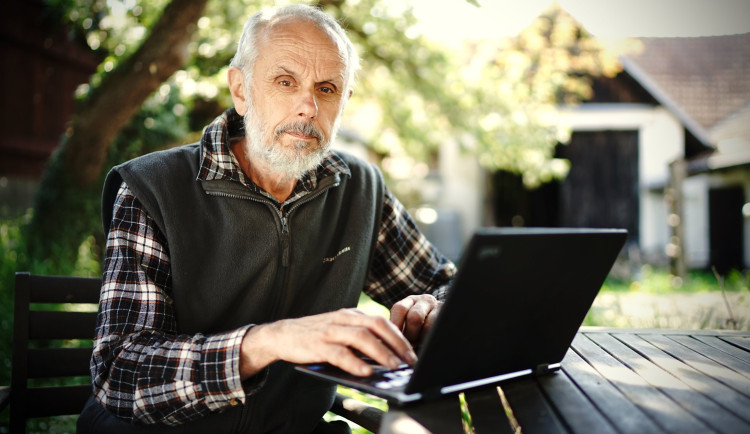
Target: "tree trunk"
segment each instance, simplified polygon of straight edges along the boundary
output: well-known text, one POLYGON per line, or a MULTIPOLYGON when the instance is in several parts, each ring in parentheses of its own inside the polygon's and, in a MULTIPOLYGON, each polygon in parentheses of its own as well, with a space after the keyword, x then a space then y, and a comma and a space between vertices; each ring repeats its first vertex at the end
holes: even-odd
POLYGON ((83 187, 97 179, 101 172, 109 145, 121 129, 138 110, 147 97, 186 62, 188 53, 187 46, 208 0, 173 0, 167 7, 147 38, 136 52, 109 74, 105 75, 100 86, 95 89, 87 102, 74 115, 72 122, 72 133, 65 146, 65 170, 73 175, 76 183, 83 187))
POLYGON ((101 231, 99 206, 102 177, 108 150, 116 136, 139 109, 148 96, 187 61, 188 45, 208 0, 172 0, 165 8, 161 16, 136 52, 103 77, 102 81, 77 108, 72 118, 70 132, 52 158, 36 193, 33 217, 26 233, 29 266, 46 273, 57 273, 69 271, 77 258, 78 248, 85 237, 101 231))

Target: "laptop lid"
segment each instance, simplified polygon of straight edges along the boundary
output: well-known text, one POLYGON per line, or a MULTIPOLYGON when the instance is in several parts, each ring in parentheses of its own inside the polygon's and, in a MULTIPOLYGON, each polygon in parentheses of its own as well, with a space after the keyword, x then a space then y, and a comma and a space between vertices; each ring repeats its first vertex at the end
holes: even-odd
POLYGON ((616 229, 519 228, 485 228, 476 232, 467 248, 447 299, 438 318, 423 343, 413 375, 405 390, 406 394, 418 392, 426 396, 445 393, 445 389, 462 390, 461 386, 483 379, 521 371, 538 372, 560 363, 625 242, 627 230, 616 229))
POLYGON ((376 382, 352 376, 326 364, 316 364, 297 367, 300 371, 399 402, 430 398, 534 372, 544 372, 559 365, 622 247, 628 232, 621 229, 515 228, 483 228, 475 233, 466 249, 451 289, 439 316, 419 349, 418 359, 408 384, 398 390, 377 390, 376 382))

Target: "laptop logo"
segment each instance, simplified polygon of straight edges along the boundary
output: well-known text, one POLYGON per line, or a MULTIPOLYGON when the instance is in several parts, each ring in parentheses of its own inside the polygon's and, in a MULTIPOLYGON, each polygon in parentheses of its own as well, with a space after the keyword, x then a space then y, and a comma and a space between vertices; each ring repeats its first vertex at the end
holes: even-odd
POLYGON ((478 258, 480 261, 485 260, 498 258, 501 253, 501 248, 498 246, 491 246, 489 247, 485 247, 481 248, 478 252, 478 258))

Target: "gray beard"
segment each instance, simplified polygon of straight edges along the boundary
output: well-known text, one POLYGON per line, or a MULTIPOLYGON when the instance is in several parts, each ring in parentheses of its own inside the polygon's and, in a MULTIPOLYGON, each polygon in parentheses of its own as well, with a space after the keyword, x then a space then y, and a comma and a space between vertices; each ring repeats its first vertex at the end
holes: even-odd
POLYGON ((286 179, 299 179, 307 172, 319 166, 328 153, 330 146, 334 139, 339 126, 339 120, 337 119, 332 130, 331 136, 327 141, 322 132, 313 126, 311 122, 279 125, 274 131, 271 143, 264 143, 265 138, 270 137, 269 132, 252 105, 244 116, 246 139, 245 149, 250 159, 259 158, 266 162, 272 169, 274 173, 282 176, 286 179), (317 144, 301 140, 294 140, 292 149, 283 147, 280 142, 281 135, 286 132, 295 132, 317 138, 317 144))

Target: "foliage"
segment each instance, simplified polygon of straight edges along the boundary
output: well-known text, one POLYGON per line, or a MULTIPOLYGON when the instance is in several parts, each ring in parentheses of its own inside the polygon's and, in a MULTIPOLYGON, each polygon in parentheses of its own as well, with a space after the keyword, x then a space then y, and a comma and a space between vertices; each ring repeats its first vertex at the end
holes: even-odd
POLYGON ((524 85, 527 96, 539 101, 558 104, 576 104, 592 96, 591 83, 592 78, 601 75, 612 77, 618 73, 620 68, 614 52, 608 51, 571 16, 557 5, 553 5, 539 16, 517 37, 512 40, 509 47, 500 54, 497 60, 501 69, 510 69, 524 85))
MULTIPOLYGON (((682 293, 692 293, 722 290, 716 277, 713 273, 702 270, 690 270, 687 278, 683 280, 672 275, 663 269, 655 268, 649 265, 645 265, 641 267, 640 277, 634 280, 608 279, 603 286, 604 291, 626 292, 630 291, 641 292, 649 294, 669 294, 678 291, 682 293)), ((723 290, 730 292, 750 291, 750 274, 733 269, 723 280, 723 290)))
MULTIPOLYGON (((433 164, 439 146, 448 138, 454 138, 489 170, 502 169, 523 175, 525 184, 532 187, 567 174, 567 162, 552 158, 555 146, 567 139, 567 130, 553 121, 555 105, 575 103, 590 95, 590 75, 614 75, 617 63, 604 49, 555 5, 513 41, 476 41, 455 52, 436 45, 414 31, 415 18, 408 3, 382 0, 321 0, 314 2, 339 18, 347 29, 363 57, 363 71, 343 124, 356 128, 370 146, 384 158, 384 168, 390 176, 411 178, 433 164), (406 156, 413 163, 403 174, 387 161, 406 156)), ((19 269, 41 274, 98 275, 103 244, 100 216, 100 191, 106 172, 116 164, 151 151, 196 140, 204 126, 231 104, 225 82, 226 70, 245 19, 261 7, 283 3, 270 0, 210 1, 205 14, 196 22, 197 30, 189 49, 191 58, 146 101, 109 148, 106 167, 97 181, 83 190, 71 188, 71 177, 58 162, 50 166, 44 176, 55 180, 54 189, 39 191, 40 203, 55 204, 51 208, 36 207, 33 212, 55 215, 56 225, 29 228, 53 242, 44 253, 28 243, 24 228, 32 217, 0 222, 0 362, 5 367, 0 374, 0 384, 9 384, 13 274, 19 269)), ((83 102, 107 75, 139 48, 170 0, 45 0, 50 14, 88 45, 102 60, 90 83, 81 86, 75 95, 83 102)), ((654 292, 673 292, 675 281, 663 273, 645 274, 641 282, 608 282, 603 291, 627 291, 647 286, 654 292)), ((696 274, 678 288, 683 292, 715 287, 710 277, 696 274)), ((725 282, 728 291, 748 291, 748 277, 736 273, 725 282)))
POLYGON ((614 53, 607 50, 557 4, 553 4, 516 37, 501 43, 487 41, 475 43, 465 61, 464 81, 475 82, 480 86, 480 92, 476 92, 478 103, 466 107, 478 121, 476 150, 480 163, 489 170, 503 170, 522 175, 525 186, 532 188, 555 179, 565 178, 569 168, 568 161, 553 158, 556 144, 568 142, 569 132, 564 125, 557 124, 555 110, 560 104, 576 104, 591 96, 591 79, 599 75, 614 76, 620 68, 614 53))
MULTIPOLYGON (((98 252, 93 237, 88 237, 77 246, 75 260, 64 265, 60 264, 53 265, 48 261, 32 261, 27 254, 25 246, 25 237, 22 229, 30 220, 30 215, 18 219, 0 220, 0 385, 9 385, 11 380, 11 367, 13 326, 14 286, 15 272, 31 270, 39 274, 57 274, 83 276, 96 276, 101 274, 98 258, 98 252)), ((71 424, 69 420, 50 419, 34 422, 30 427, 29 432, 71 432, 71 424)), ((0 417, 0 433, 3 425, 7 425, 9 411, 4 411, 0 417)), ((65 250, 58 247, 59 251, 65 250)))
MULTIPOLYGON (((194 25, 202 13, 207 0, 171 0, 148 31, 148 35, 134 52, 114 68, 108 59, 102 64, 106 73, 94 76, 90 84, 79 89, 81 96, 61 144, 49 163, 36 194, 32 220, 24 231, 29 256, 36 263, 46 262, 52 269, 62 269, 73 261, 80 242, 93 234, 101 241, 101 225, 97 223, 100 206, 98 200, 106 167, 107 154, 116 138, 144 106, 144 102, 178 66, 183 64, 194 25)), ((179 124, 170 125, 171 132, 179 128, 179 124)), ((112 7, 119 3, 109 1, 106 5, 112 7)))
MULTIPOLYGON (((393 157, 408 155, 416 164, 406 173, 389 173, 396 178, 413 178, 417 166, 433 160, 440 144, 451 138, 458 139, 464 150, 477 155, 482 165, 490 170, 501 169, 524 175, 524 183, 531 187, 566 176, 568 162, 552 158, 557 143, 567 141, 568 130, 554 121, 554 110, 559 103, 575 103, 590 95, 590 76, 617 73, 617 60, 555 4, 519 36, 509 41, 498 40, 476 41, 455 52, 435 45, 413 30, 414 20, 408 4, 380 2, 376 0, 320 2, 339 9, 333 11, 344 18, 350 33, 363 54, 364 71, 358 88, 348 110, 350 124, 355 125, 379 153, 393 157)), ((386 159, 383 169, 390 172, 386 159)))
POLYGON ((23 256, 19 258, 21 239, 20 223, 16 221, 1 221, 0 226, 0 385, 6 385, 10 384, 12 338, 13 332, 13 277, 18 268, 18 264, 24 261, 23 256))
MULTIPOLYGON (((44 240, 44 248, 37 242, 27 242, 27 257, 26 270, 40 274, 70 274, 70 269, 80 260, 79 247, 83 241, 91 244, 95 252, 91 260, 98 263, 103 251, 104 241, 101 218, 101 194, 104 178, 109 169, 116 164, 139 155, 169 146, 181 140, 187 133, 187 118, 176 114, 175 92, 167 90, 154 95, 131 120, 111 146, 105 171, 101 174, 98 181, 82 188, 76 185, 70 175, 64 169, 61 159, 52 159, 43 176, 55 179, 55 182, 43 182, 36 194, 34 212, 54 216, 55 226, 43 224, 30 218, 24 230, 26 240, 30 231, 34 234, 34 240, 44 240)), ((98 265, 96 274, 101 274, 98 265)))
MULTIPOLYGON (((368 405, 384 411, 388 411, 388 406, 385 400, 347 387, 339 386, 337 392, 347 397, 355 399, 368 405)), ((339 420, 343 420, 349 424, 353 434, 365 434, 370 433, 370 431, 329 411, 323 418, 328 421, 339 420)))
MULTIPOLYGON (((613 62, 596 42, 555 5, 513 41, 477 41, 456 52, 436 45, 415 31, 416 20, 408 3, 379 0, 320 0, 313 2, 341 20, 362 55, 363 68, 356 91, 345 113, 344 128, 354 128, 382 158, 386 176, 409 179, 425 177, 436 160, 438 148, 448 137, 457 139, 465 151, 476 155, 483 166, 491 170, 501 169, 522 174, 528 187, 566 175, 568 162, 552 158, 555 145, 566 140, 568 130, 555 124, 552 114, 557 103, 578 101, 589 92, 587 74, 613 73, 613 62), (400 158, 410 164, 389 164, 400 158)), ((237 0, 226 2, 212 1, 196 24, 196 32, 189 46, 190 59, 153 94, 111 147, 106 169, 127 159, 156 149, 197 139, 201 129, 231 103, 225 82, 226 70, 245 19, 261 7, 283 3, 269 0, 237 0)), ((82 102, 113 71, 142 45, 169 0, 47 0, 49 10, 103 60, 96 74, 76 92, 82 102)), ((83 191, 71 187, 71 174, 59 164, 51 166, 45 176, 57 180, 49 191, 39 191, 39 203, 55 203, 55 209, 37 209, 36 213, 55 213, 60 216, 59 227, 66 227, 64 235, 47 224, 30 228, 61 247, 55 251, 30 248, 30 255, 55 265, 75 261, 75 246, 93 234, 101 250, 98 198, 103 177, 83 191)), ((419 189, 411 183, 415 200, 419 202, 419 189)), ((410 191, 396 191, 406 196, 410 191)))

